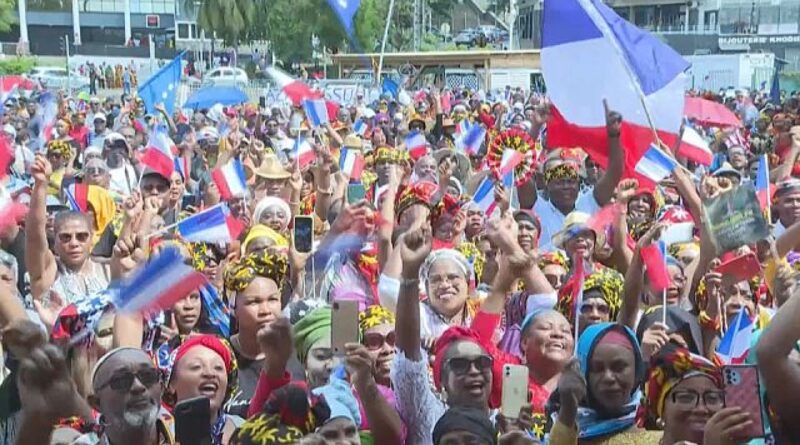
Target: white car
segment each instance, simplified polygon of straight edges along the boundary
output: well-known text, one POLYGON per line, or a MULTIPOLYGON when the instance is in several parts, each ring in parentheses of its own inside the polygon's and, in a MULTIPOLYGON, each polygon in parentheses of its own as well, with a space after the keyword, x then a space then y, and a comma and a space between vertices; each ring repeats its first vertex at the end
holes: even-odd
POLYGON ((74 91, 87 90, 88 92, 90 82, 88 77, 84 76, 73 70, 68 72, 66 68, 60 67, 55 67, 39 66, 33 68, 28 75, 32 79, 41 83, 45 88, 53 90, 64 90, 69 89, 74 91))
POLYGON ((249 82, 248 74, 243 69, 234 67, 219 67, 213 69, 204 75, 203 80, 203 84, 207 86, 243 86, 249 82))

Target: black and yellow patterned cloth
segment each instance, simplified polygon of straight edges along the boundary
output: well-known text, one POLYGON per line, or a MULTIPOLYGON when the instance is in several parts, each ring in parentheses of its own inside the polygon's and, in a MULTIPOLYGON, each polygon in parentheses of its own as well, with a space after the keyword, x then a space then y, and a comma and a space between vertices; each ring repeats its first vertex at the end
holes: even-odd
POLYGON ((554 180, 564 179, 577 180, 579 179, 578 169, 576 164, 571 162, 565 162, 547 169, 544 173, 545 182, 549 183, 554 180))
POLYGON ((47 143, 47 154, 56 154, 68 159, 72 156, 72 151, 69 143, 63 140, 54 139, 47 143))
POLYGON ((219 247, 215 245, 201 242, 202 243, 189 243, 187 246, 192 260, 192 264, 195 270, 201 272, 205 271, 212 261, 219 264, 225 259, 225 253, 220 251, 219 247))
POLYGON ((476 245, 472 242, 464 241, 454 248, 463 255, 471 266, 473 270, 475 281, 475 283, 481 283, 482 277, 486 261, 484 253, 480 251, 476 245))
MULTIPOLYGON (((583 288, 584 297, 589 292, 595 290, 600 291, 603 299, 609 307, 609 320, 615 320, 618 312, 621 307, 624 282, 624 276, 615 270, 607 267, 600 267, 594 272, 587 276, 584 281, 583 288)), ((575 308, 572 289, 568 286, 564 286, 560 291, 556 309, 560 312, 572 323, 574 322, 575 310, 580 310, 580 308, 575 308)))
POLYGON ((395 317, 394 314, 382 306, 378 305, 370 305, 363 311, 359 313, 359 326, 362 333, 368 329, 384 324, 389 324, 394 325, 395 321, 395 317))
POLYGON ((269 415, 262 413, 248 419, 235 431, 229 442, 230 445, 263 445, 294 444, 307 435, 299 428, 282 423, 278 415, 269 415))
POLYGON ((265 250, 247 255, 234 262, 230 263, 226 269, 224 275, 224 283, 226 292, 231 293, 244 291, 256 277, 263 277, 275 281, 281 291, 285 284, 288 272, 288 263, 286 257, 272 254, 265 250))
POLYGON ((375 150, 374 159, 374 163, 384 163, 401 164, 409 160, 408 151, 396 149, 388 146, 380 146, 375 150))

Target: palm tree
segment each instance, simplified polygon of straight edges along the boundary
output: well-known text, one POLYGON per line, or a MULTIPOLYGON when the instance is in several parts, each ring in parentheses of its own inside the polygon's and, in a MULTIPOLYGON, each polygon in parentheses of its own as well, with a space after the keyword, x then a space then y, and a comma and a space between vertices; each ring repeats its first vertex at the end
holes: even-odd
POLYGON ((237 46, 247 37, 252 27, 257 26, 254 19, 256 15, 256 1, 264 0, 205 0, 198 2, 194 0, 183 0, 183 10, 190 14, 197 13, 197 26, 209 35, 215 35, 224 40, 226 44, 237 46))

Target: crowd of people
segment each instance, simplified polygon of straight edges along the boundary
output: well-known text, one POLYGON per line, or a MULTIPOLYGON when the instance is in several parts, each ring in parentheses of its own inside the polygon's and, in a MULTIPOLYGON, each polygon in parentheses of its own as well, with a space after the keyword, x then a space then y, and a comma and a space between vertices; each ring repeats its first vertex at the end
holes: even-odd
MULTIPOLYGON (((163 105, 149 115, 140 99, 82 105, 59 93, 57 121, 50 127, 36 98, 6 102, 2 128, 14 155, 2 190, 4 214, 0 226, 0 320, 4 362, 0 395, 2 444, 172 445, 188 430, 214 444, 376 444, 380 445, 527 444, 799 444, 800 297, 795 296, 800 257, 800 100, 794 93, 751 116, 747 93, 730 103, 746 124, 739 128, 703 129, 717 158, 709 169, 679 158, 683 167, 654 187, 627 169, 622 115, 607 111, 608 157, 605 169, 578 147, 554 147, 547 144, 548 97, 511 88, 505 93, 432 88, 404 93, 411 101, 385 96, 373 103, 328 104, 329 122, 314 127, 301 106, 252 104, 168 113, 163 105), (757 157, 769 154, 772 185, 770 237, 719 254, 704 221, 704 202, 755 181, 757 157), (114 287, 167 249, 177 249, 206 282, 160 310, 126 311, 115 306, 114 287), (760 395, 750 400, 731 396, 728 362, 716 351, 742 310, 753 334, 742 361, 758 366, 760 395), (222 203, 243 230, 228 241, 191 242, 174 230, 175 224, 222 203), (644 257, 679 213, 694 221, 694 238, 666 245, 667 289, 656 290, 644 257), (156 131, 166 131, 173 143, 174 168, 169 176, 147 162, 148 142, 156 131), (244 196, 226 196, 214 171, 240 161, 248 187, 244 196), (765 271, 739 280, 719 272, 719 264, 743 255, 754 255, 765 271), (333 328, 354 301, 358 308, 358 336, 340 348, 333 328), (502 159, 509 149, 523 155, 509 183, 500 177, 502 159), (521 408, 512 409, 511 371, 522 369, 521 408), (302 247, 297 217, 312 217, 311 250, 302 247), (179 416, 199 398, 208 400, 207 415, 179 416), (486 131, 484 140, 469 144, 464 137, 476 124, 486 131), (300 162, 298 140, 311 144, 314 160, 300 162), (475 195, 487 179, 494 184, 488 199, 475 195), (355 152, 364 169, 342 160, 355 152), (595 224, 598 214, 610 215, 607 227, 595 224)), ((154 275, 149 288, 154 293, 161 277, 154 275)))

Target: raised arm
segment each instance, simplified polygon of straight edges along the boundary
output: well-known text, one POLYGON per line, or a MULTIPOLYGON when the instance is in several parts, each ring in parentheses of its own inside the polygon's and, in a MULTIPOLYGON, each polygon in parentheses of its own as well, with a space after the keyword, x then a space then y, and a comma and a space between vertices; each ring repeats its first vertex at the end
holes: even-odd
POLYGON ((420 352, 421 340, 420 336, 419 275, 420 268, 430 252, 432 247, 432 234, 429 226, 420 230, 407 233, 399 246, 401 250, 402 267, 400 292, 397 307, 395 324, 397 349, 405 354, 410 361, 420 361, 422 357, 420 352))
POLYGON ((332 160, 330 150, 319 144, 315 145, 318 154, 318 158, 322 161, 315 171, 314 180, 314 185, 316 192, 316 197, 314 210, 317 216, 323 221, 327 221, 329 212, 332 202, 332 197, 333 193, 332 189, 331 170, 333 161, 332 160))
POLYGON ((626 274, 623 292, 624 297, 618 318, 619 323, 635 330, 638 317, 639 304, 644 285, 643 279, 644 275, 644 269, 641 254, 641 249, 651 245, 663 227, 657 224, 652 227, 642 236, 638 242, 626 274))
POLYGON ((601 207, 610 202, 617 186, 622 177, 624 169, 624 157, 620 140, 622 117, 618 112, 610 111, 605 100, 604 105, 606 113, 606 126, 608 138, 609 153, 608 164, 606 170, 603 175, 598 181, 594 188, 593 194, 596 201, 601 207))
POLYGON ((52 172, 52 167, 47 159, 41 154, 37 154, 31 168, 31 172, 34 179, 34 186, 32 192, 29 211, 26 219, 25 230, 25 258, 26 268, 29 274, 31 283, 31 293, 34 299, 40 300, 49 289, 55 281, 57 274, 57 267, 55 258, 48 246, 46 231, 46 208, 47 190, 50 176, 52 172))

